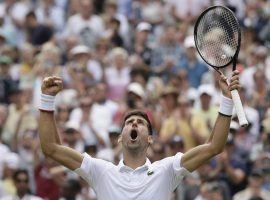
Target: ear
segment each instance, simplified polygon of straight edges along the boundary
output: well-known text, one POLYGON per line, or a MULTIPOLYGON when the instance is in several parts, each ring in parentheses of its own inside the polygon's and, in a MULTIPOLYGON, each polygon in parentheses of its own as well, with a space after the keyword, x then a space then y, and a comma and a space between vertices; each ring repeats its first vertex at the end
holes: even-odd
POLYGON ((118 143, 121 143, 122 141, 122 133, 118 138, 118 143))
POLYGON ((148 137, 148 141, 149 145, 153 144, 153 139, 152 135, 149 135, 148 137))

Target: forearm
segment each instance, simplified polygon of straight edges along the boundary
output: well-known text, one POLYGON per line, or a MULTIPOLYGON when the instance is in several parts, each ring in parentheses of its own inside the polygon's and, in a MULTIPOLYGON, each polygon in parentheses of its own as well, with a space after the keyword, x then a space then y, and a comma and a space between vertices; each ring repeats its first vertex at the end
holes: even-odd
POLYGON ((220 113, 217 118, 216 122, 210 137, 210 143, 211 147, 217 154, 222 152, 225 145, 227 141, 231 119, 231 117, 221 115, 220 113))
POLYGON ((57 130, 54 118, 53 112, 45 112, 41 111, 40 113, 39 122, 39 133, 40 143, 43 153, 47 154, 53 151, 53 146, 56 144, 61 144, 61 141, 59 136, 57 130))

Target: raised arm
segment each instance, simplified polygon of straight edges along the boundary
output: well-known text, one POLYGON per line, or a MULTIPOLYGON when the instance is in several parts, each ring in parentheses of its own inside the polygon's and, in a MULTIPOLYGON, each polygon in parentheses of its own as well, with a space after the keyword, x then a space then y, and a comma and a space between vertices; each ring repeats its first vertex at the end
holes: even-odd
POLYGON ((38 128, 39 135, 41 148, 45 156, 49 157, 63 165, 72 170, 79 168, 81 164, 83 159, 82 155, 71 148, 62 145, 58 134, 55 122, 53 111, 50 105, 54 96, 62 89, 62 82, 61 78, 57 77, 48 77, 43 80, 41 91, 42 90, 41 104, 40 109, 40 115, 39 119, 38 128))
MULTIPOLYGON (((227 140, 231 120, 231 116, 227 116, 223 114, 219 113, 214 127, 207 143, 198 146, 186 152, 183 156, 181 160, 181 165, 189 171, 192 172, 204 163, 216 155, 222 152, 227 140)), ((239 72, 234 70, 229 86, 227 85, 226 81, 226 77, 222 76, 220 82, 220 87, 224 96, 222 100, 223 101, 228 104, 232 104, 228 107, 232 108, 233 104, 231 98, 230 91, 234 89, 239 89, 239 72)))

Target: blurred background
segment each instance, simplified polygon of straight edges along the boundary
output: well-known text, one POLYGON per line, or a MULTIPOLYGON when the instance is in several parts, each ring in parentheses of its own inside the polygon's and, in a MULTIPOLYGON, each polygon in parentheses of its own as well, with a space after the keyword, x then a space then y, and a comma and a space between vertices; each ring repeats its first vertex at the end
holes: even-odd
MULTIPOLYGON (((242 35, 242 43, 237 65, 242 86, 240 93, 249 123, 249 127, 241 128, 234 114, 229 136, 224 152, 205 164, 183 180, 172 196, 174 200, 252 200, 270 199, 270 23, 270 0, 264 0, 86 0, 0 0, 0 199, 15 199, 29 192, 33 195, 28 199, 63 200, 97 200, 94 190, 74 173, 42 155, 37 132, 38 108, 41 82, 45 76, 54 75, 62 77, 64 81, 64 89, 56 98, 55 116, 59 133, 64 144, 81 152, 86 152, 92 156, 118 164, 122 157, 121 148, 117 141, 125 112, 135 109, 142 109, 146 111, 154 127, 154 144, 149 148, 148 157, 152 162, 187 150, 206 141, 213 127, 217 114, 221 92, 218 85, 219 75, 206 65, 198 56, 193 37, 193 30, 196 19, 203 10, 212 5, 225 5, 234 11, 241 25, 242 35)), ((228 67, 226 73, 230 78, 232 68, 228 67)))

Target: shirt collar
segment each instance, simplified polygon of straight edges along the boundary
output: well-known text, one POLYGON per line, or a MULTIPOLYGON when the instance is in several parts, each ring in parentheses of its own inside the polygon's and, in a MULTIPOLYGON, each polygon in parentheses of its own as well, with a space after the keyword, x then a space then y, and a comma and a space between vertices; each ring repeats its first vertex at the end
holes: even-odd
POLYGON ((147 158, 146 157, 146 161, 145 164, 139 167, 138 167, 134 170, 133 169, 129 167, 124 164, 123 159, 121 159, 118 165, 118 170, 121 172, 128 171, 135 171, 144 170, 148 170, 151 164, 150 160, 147 158))

